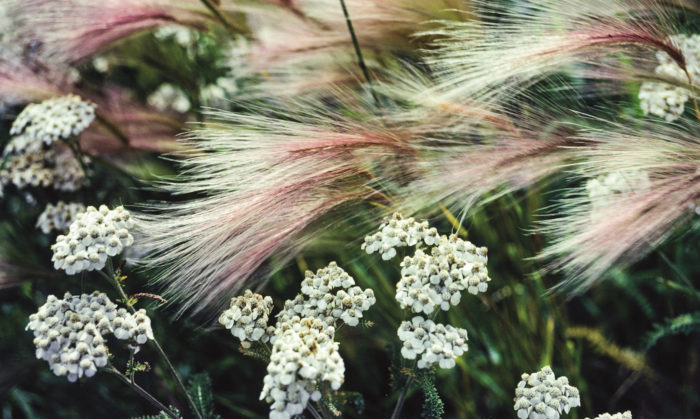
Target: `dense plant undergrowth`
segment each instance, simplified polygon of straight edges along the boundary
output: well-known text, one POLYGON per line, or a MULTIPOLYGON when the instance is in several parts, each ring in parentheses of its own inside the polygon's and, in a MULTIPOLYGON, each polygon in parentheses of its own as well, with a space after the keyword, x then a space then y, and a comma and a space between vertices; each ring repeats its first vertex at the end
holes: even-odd
POLYGON ((700 7, 693 0, 525 0, 499 1, 435 0, 165 1, 11 0, 0 5, 0 239, 0 407, 3 417, 353 417, 690 418, 700 416, 700 293, 697 289, 700 229, 700 7))

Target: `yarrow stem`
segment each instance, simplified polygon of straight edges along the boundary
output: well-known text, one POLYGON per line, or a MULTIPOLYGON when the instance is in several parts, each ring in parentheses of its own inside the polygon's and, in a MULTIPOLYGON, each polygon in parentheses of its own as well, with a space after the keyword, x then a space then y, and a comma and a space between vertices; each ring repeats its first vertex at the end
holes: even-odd
POLYGON ((408 391, 412 383, 414 377, 409 377, 405 384, 401 393, 398 399, 392 414, 391 419, 398 419, 400 416, 407 397, 408 391))
MULTIPOLYGON (((204 419, 196 406, 180 377, 173 365, 159 343, 154 337, 150 341, 157 351, 165 363, 170 373, 174 377, 178 387, 185 397, 190 408, 198 419, 204 419)), ((113 284, 119 293, 124 303, 132 312, 136 312, 135 308, 129 303, 129 298, 124 291, 118 277, 114 270, 111 258, 109 258, 106 265, 111 277, 101 271, 98 271, 113 284)))
POLYGON ((178 419, 180 417, 144 389, 134 382, 113 366, 109 364, 109 367, 104 369, 106 371, 115 375, 123 382, 132 388, 132 389, 158 409, 164 412, 169 416, 174 419, 178 419))
POLYGON ((319 413, 313 406, 311 403, 307 403, 307 408, 312 415, 315 419, 323 419, 323 418, 319 413))

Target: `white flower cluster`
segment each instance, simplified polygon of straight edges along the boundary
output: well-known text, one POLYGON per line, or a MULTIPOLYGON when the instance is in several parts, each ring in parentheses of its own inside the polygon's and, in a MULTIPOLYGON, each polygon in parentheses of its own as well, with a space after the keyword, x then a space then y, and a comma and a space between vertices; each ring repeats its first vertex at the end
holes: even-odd
POLYGON ((349 326, 355 326, 359 324, 359 319, 363 317, 363 312, 368 310, 376 301, 373 290, 368 288, 364 290, 355 285, 354 279, 332 261, 327 267, 319 269, 315 274, 307 270, 305 278, 301 284, 301 294, 294 299, 286 301, 284 309, 278 316, 278 325, 288 321, 295 317, 304 318, 311 317, 320 319, 330 326, 335 326, 337 321, 341 320, 349 326))
MULTIPOLYGON (((462 240, 455 235, 441 237, 435 228, 430 228, 427 221, 417 222, 413 218, 405 219, 397 213, 384 222, 377 233, 367 236, 362 247, 368 254, 380 250, 385 261, 396 255, 395 247, 417 245, 414 255, 405 257, 401 264, 401 278, 397 284, 396 298, 402 309, 409 309, 415 313, 431 314, 438 308, 445 311, 461 302, 461 292, 465 290, 474 295, 487 291, 489 279, 487 268, 487 249, 483 247, 478 248, 470 242, 462 240), (432 247, 429 251, 419 248, 422 244, 432 247)), ((406 321, 402 323, 397 333, 403 344, 401 353, 404 358, 415 359, 421 355, 417 364, 419 368, 427 368, 437 362, 441 368, 452 368, 455 364, 454 359, 467 351, 467 331, 447 325, 438 324, 417 315, 411 322, 406 321)))
POLYGON ((177 25, 164 25, 158 27, 154 32, 154 37, 157 39, 162 41, 171 38, 175 40, 178 44, 184 48, 189 48, 194 46, 197 36, 197 32, 185 26, 177 25))
POLYGON ((61 138, 68 139, 81 133, 95 119, 95 108, 93 104, 82 100, 79 96, 70 95, 52 98, 37 104, 30 104, 17 116, 10 130, 11 135, 19 136, 23 139, 15 143, 16 152, 33 152, 39 150, 44 145, 50 145, 61 138))
POLYGON ((427 254, 418 248, 413 257, 406 257, 402 263, 401 278, 397 285, 396 299, 403 309, 409 308, 415 313, 431 314, 437 307, 446 311, 453 305, 459 305, 461 298, 461 292, 465 290, 474 295, 487 290, 489 278, 486 265, 487 261, 487 251, 485 247, 478 248, 471 243, 460 239, 452 234, 449 238, 441 235, 439 245, 431 249, 431 254, 427 254))
POLYGON ((150 94, 147 99, 147 103, 160 111, 165 111, 169 109, 173 109, 177 112, 184 113, 188 112, 191 108, 191 104, 187 96, 183 90, 176 86, 166 83, 164 83, 159 86, 157 90, 150 94))
POLYGON ((131 339, 139 345, 146 342, 141 333, 148 338, 153 339, 150 322, 143 309, 134 316, 122 308, 118 310, 116 304, 112 303, 105 294, 96 291, 91 294, 76 296, 66 293, 62 300, 50 294, 45 304, 40 307, 36 313, 30 315, 27 329, 32 330, 35 336, 36 358, 48 361, 51 370, 58 376, 66 376, 69 381, 73 382, 82 377, 92 377, 99 367, 107 365, 108 357, 104 336, 109 333, 114 333, 117 339, 131 339), (129 330, 128 334, 115 332, 119 324, 136 324, 135 330, 129 330))
POLYGON ((640 100, 640 106, 645 115, 651 114, 663 118, 669 123, 680 118, 685 110, 685 103, 690 99, 690 92, 686 89, 661 82, 644 82, 641 87, 638 96, 640 100))
POLYGON ((564 376, 557 378, 549 366, 545 366, 538 372, 530 374, 525 373, 521 375, 522 380, 518 384, 515 390, 516 402, 513 409, 517 411, 518 419, 558 419, 563 412, 568 413, 571 408, 580 406, 580 398, 578 389, 569 385, 568 379, 564 376))
POLYGON ((356 326, 363 315, 376 301, 372 289, 363 290, 355 284, 354 279, 332 261, 327 267, 320 269, 315 273, 308 271, 301 285, 301 293, 291 300, 287 300, 284 307, 278 315, 276 325, 268 326, 269 317, 273 307, 272 299, 249 291, 233 299, 230 307, 220 315, 219 322, 231 331, 233 335, 239 338, 243 347, 250 347, 251 343, 257 341, 272 343, 272 350, 263 389, 260 398, 271 404, 270 418, 288 418, 302 413, 310 399, 316 401, 320 399, 319 387, 323 381, 334 390, 338 389, 344 380, 344 363, 338 352, 338 344, 333 340, 337 323, 341 321, 350 326, 356 326))
MULTIPOLYGON (((640 105, 645 115, 652 114, 671 122, 681 117, 687 102, 693 93, 686 89, 662 82, 644 82, 641 87, 639 95, 640 105)), ((681 50, 685 59, 688 76, 681 68, 666 52, 660 51, 656 54, 659 64, 654 71, 662 77, 674 79, 687 84, 692 80, 693 84, 700 82, 700 35, 687 36, 681 34, 670 37, 670 41, 681 50), (689 74, 691 80, 687 80, 689 74)))
POLYGON ((36 187, 50 187, 62 191, 74 191, 82 187, 86 180, 86 175, 79 163, 68 150, 59 150, 55 148, 42 149, 32 152, 17 154, 9 152, 12 141, 8 146, 4 155, 7 159, 5 166, 0 172, 0 183, 5 184, 13 183, 19 189, 31 186, 36 187))
POLYGON ((599 213, 598 210, 609 206, 612 202, 614 195, 645 191, 652 187, 647 173, 642 171, 629 171, 619 172, 619 171, 596 177, 598 178, 587 180, 586 188, 592 207, 592 215, 595 219, 599 213))
POLYGON ((84 271, 101 270, 104 266, 108 256, 114 256, 122 252, 123 248, 133 243, 133 237, 128 230, 134 226, 129 213, 121 206, 110 211, 105 205, 101 205, 99 210, 91 206, 77 216, 75 221, 70 225, 68 234, 58 236, 56 243, 52 246, 54 269, 63 269, 70 275, 84 271))
POLYGON ((260 398, 271 404, 270 419, 288 419, 303 412, 309 400, 318 401, 322 395, 317 389, 322 382, 326 383, 334 390, 338 390, 343 382, 345 369, 343 361, 338 351, 338 344, 333 339, 335 329, 319 319, 306 318, 295 322, 285 324, 284 330, 278 330, 279 335, 274 343, 260 398))
POLYGON ((230 308, 224 311, 219 318, 219 323, 226 328, 231 330, 232 335, 241 340, 241 347, 248 348, 253 341, 267 342, 274 331, 274 327, 268 326, 269 316, 273 308, 273 302, 270 296, 265 297, 246 289, 244 295, 236 297, 231 300, 230 308))
POLYGON ((83 204, 74 202, 68 203, 61 201, 59 201, 56 205, 48 204, 37 220, 36 227, 41 229, 44 234, 47 234, 54 230, 64 232, 62 231, 67 231, 70 225, 75 219, 77 215, 85 210, 85 206, 83 204))
POLYGON ((430 228, 427 221, 418 222, 412 218, 404 219, 400 213, 394 213, 391 218, 384 220, 377 233, 366 236, 361 248, 369 254, 376 252, 380 252, 383 260, 389 260, 396 256, 396 247, 419 246, 423 244, 430 246, 437 244, 439 241, 439 236, 436 228, 430 228))
POLYGON ((124 340, 129 340, 139 345, 145 344, 149 339, 153 340, 154 338, 151 326, 151 321, 144 309, 140 309, 131 315, 126 309, 120 308, 117 313, 117 317, 113 321, 114 334, 117 339, 124 340))
POLYGON ((632 419, 632 415, 630 411, 624 411, 626 412, 613 413, 615 414, 605 413, 601 414, 594 418, 595 419, 632 419))
POLYGON ((250 65, 251 61, 250 57, 253 47, 250 40, 242 36, 237 36, 229 39, 226 46, 223 50, 224 54, 224 58, 221 63, 221 67, 225 70, 225 75, 217 78, 215 82, 202 87, 200 91, 200 102, 204 105, 219 109, 232 110, 234 103, 233 98, 239 95, 246 84, 245 79, 255 72, 250 65))
POLYGON ((418 368, 428 368, 435 363, 445 370, 455 366, 454 358, 459 357, 468 350, 466 330, 432 322, 416 315, 411 322, 403 321, 398 330, 398 337, 404 343, 401 352, 402 356, 407 359, 416 359, 418 355, 422 355, 417 363, 418 368))

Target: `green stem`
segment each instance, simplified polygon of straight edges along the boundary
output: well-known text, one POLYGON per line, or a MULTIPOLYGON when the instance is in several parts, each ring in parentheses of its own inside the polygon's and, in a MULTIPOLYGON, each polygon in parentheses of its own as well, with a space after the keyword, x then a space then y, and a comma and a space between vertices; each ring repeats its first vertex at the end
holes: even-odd
POLYGON ((130 369, 129 374, 129 378, 132 383, 135 383, 134 358, 134 350, 130 348, 130 357, 129 364, 128 364, 130 369))
POLYGON ((319 413, 313 406, 311 403, 307 403, 307 408, 312 415, 316 419, 323 419, 323 418, 319 413))
POLYGON ((348 11, 344 0, 340 0, 340 2, 343 12, 350 34, 356 55, 358 59, 358 63, 363 74, 366 80, 369 85, 370 92, 378 109, 380 107, 380 103, 377 96, 373 86, 372 80, 370 76, 367 68, 364 61, 359 43, 355 33, 353 25, 348 11))
POLYGON ((392 414, 391 419, 397 419, 399 418, 406 400, 408 391, 413 380, 413 377, 409 377, 405 384, 392 414))
POLYGON ((127 135, 122 132, 117 126, 117 125, 112 122, 99 112, 96 112, 96 120, 100 123, 118 139, 123 145, 128 146, 130 145, 130 141, 127 135))
MULTIPOLYGON (((171 375, 174 377, 178 387, 185 397, 191 409, 198 419, 204 419, 196 406, 179 375, 171 362, 158 342, 155 338, 149 341, 156 349, 165 363, 171 375)), ((114 284, 125 304, 130 309, 132 313, 136 312, 135 308, 128 303, 129 300, 120 283, 114 271, 111 259, 108 259, 107 267, 112 277, 110 281, 114 284)), ((104 272, 100 271, 105 277, 109 278, 104 272)))
POLYGON ((174 419, 179 419, 179 416, 149 393, 144 389, 131 380, 117 369, 110 365, 109 368, 103 369, 106 371, 115 375, 123 382, 129 386, 141 396, 147 400, 155 407, 161 411, 165 412, 169 416, 174 419))
POLYGON ((85 176, 88 177, 88 170, 83 159, 85 155, 82 150, 79 141, 77 137, 73 137, 75 138, 64 140, 64 142, 72 152, 75 158, 78 162, 85 176))
POLYGON ((165 362, 171 374, 175 379, 178 386, 185 396, 190 407, 198 419, 203 419, 203 417, 197 408, 195 404, 181 379, 179 375, 176 371, 174 367, 158 342, 155 338, 151 341, 165 362))
POLYGON ((231 34, 235 33, 235 28, 233 24, 225 17, 217 6, 210 0, 201 0, 205 6, 222 24, 227 30, 231 34))

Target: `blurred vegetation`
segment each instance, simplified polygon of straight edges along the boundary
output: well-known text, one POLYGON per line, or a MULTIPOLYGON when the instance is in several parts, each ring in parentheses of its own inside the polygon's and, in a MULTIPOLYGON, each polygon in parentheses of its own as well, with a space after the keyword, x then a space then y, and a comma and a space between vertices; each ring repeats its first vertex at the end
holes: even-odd
MULTIPOLYGON (((465 294, 460 306, 439 314, 438 319, 469 330, 469 350, 450 371, 437 370, 419 380, 408 392, 405 417, 438 417, 442 411, 449 418, 513 417, 513 390, 523 372, 537 371, 541 366, 551 365, 557 375, 565 375, 581 392, 582 406, 567 416, 576 419, 608 411, 632 410, 636 417, 700 417, 700 292, 697 288, 700 275, 700 222, 696 217, 680 229, 659 248, 633 266, 610 271, 609 278, 580 296, 549 292, 561 277, 537 275, 542 263, 534 257, 548 239, 537 234, 538 210, 556 198, 563 180, 554 180, 533 190, 502 196, 471 212, 460 229, 453 225, 456 216, 437 208, 429 221, 443 234, 454 231, 478 245, 489 247, 490 291, 478 297, 465 294)), ((25 330, 28 316, 52 294, 91 292, 97 288, 117 299, 110 286, 94 272, 68 278, 52 269, 49 246, 55 237, 41 234, 33 225, 44 203, 58 200, 48 192, 31 191, 39 205, 27 205, 25 194, 9 193, 0 201, 0 260, 8 278, 0 290, 0 409, 3 418, 102 417, 133 417, 158 413, 109 373, 71 384, 49 372, 45 361, 35 359, 31 333, 25 330)), ((393 297, 400 274, 397 260, 387 263, 360 251, 360 241, 372 215, 383 209, 365 206, 347 221, 334 224, 327 234, 313 242, 291 263, 281 267, 271 260, 272 276, 260 289, 274 298, 277 308, 296 293, 305 270, 321 268, 333 260, 351 274, 362 288, 372 287, 378 302, 367 314, 365 327, 341 329, 337 338, 346 367, 346 383, 328 404, 341 408, 346 417, 389 417, 406 377, 395 330, 404 317, 393 297)), ((267 417, 268 405, 258 399, 266 366, 264 362, 240 353, 237 340, 222 328, 209 329, 194 319, 173 319, 171 308, 152 301, 140 301, 137 306, 149 309, 155 334, 185 380, 204 418, 267 417)), ((193 105, 192 119, 197 120, 199 88, 223 75, 215 33, 202 34, 195 51, 186 50, 172 40, 157 40, 150 34, 139 35, 106 54, 106 58, 128 56, 130 60, 116 60, 108 81, 128 86, 143 101, 165 80, 182 87, 193 105)), ((78 193, 82 202, 130 205, 163 197, 140 182, 176 172, 174 164, 150 153, 126 164, 127 173, 139 173, 139 179, 123 173, 117 176, 96 164, 90 187, 78 193)), ((145 347, 136 358, 151 365, 151 372, 136 374, 139 384, 183 412, 186 405, 153 349, 145 347)), ((128 267, 127 292, 153 291, 143 273, 128 267)), ((86 63, 81 73, 88 83, 106 83, 105 77, 86 63)), ((123 369, 128 356, 116 350, 116 364, 123 369)), ((0 135, 7 135, 10 121, 1 121, 0 135)))

